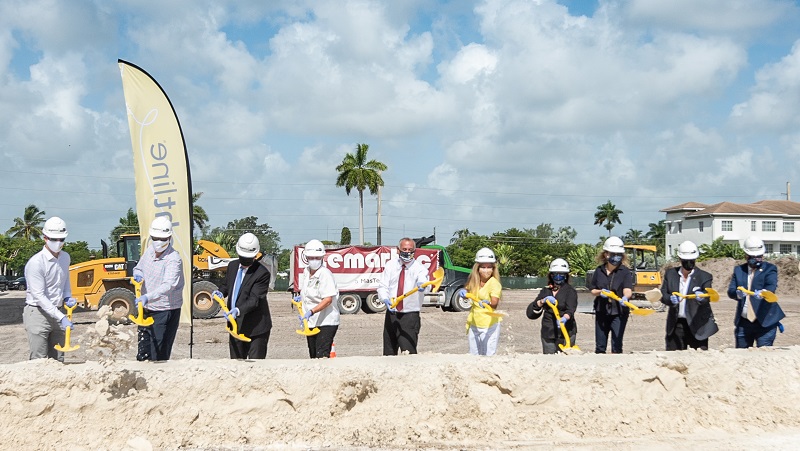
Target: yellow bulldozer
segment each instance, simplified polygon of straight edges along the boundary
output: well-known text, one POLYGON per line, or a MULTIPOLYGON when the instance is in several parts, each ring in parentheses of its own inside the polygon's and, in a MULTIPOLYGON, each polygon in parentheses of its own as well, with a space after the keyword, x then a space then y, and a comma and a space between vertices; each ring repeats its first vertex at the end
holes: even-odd
MULTIPOLYGON (((118 257, 108 257, 107 245, 103 242, 103 258, 70 265, 70 282, 73 295, 81 307, 93 309, 108 305, 112 312, 111 320, 115 322, 126 322, 129 314, 136 314, 134 306, 134 290, 130 280, 133 270, 141 255, 141 240, 139 234, 122 234, 116 244, 118 257)), ((211 293, 217 289, 217 285, 212 281, 223 277, 228 263, 232 259, 226 250, 214 242, 198 239, 197 250, 193 256, 192 285, 192 313, 194 318, 204 319, 214 317, 221 307, 212 299, 211 293)))

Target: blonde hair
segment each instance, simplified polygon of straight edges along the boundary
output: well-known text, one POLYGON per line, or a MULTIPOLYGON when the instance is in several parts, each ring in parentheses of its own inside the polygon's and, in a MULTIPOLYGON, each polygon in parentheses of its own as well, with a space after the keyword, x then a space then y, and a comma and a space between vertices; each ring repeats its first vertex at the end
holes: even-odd
MULTIPOLYGON (((607 260, 607 255, 609 252, 601 249, 595 259, 598 264, 602 265, 606 264, 607 260)), ((622 252, 623 258, 621 264, 627 267, 630 267, 630 263, 627 252, 622 252)))
MULTIPOLYGON (((470 293, 476 294, 481 287, 480 283, 479 266, 482 263, 474 263, 466 284, 465 289, 470 293)), ((498 266, 496 263, 492 263, 493 267, 493 272, 492 276, 500 283, 500 278, 498 266)))

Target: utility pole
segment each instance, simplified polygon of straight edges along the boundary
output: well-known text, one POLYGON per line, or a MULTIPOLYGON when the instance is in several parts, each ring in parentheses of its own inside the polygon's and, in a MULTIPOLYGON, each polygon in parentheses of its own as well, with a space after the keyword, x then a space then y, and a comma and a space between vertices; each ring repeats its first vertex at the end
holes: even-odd
POLYGON ((378 185, 377 194, 377 245, 379 246, 382 244, 381 239, 381 187, 382 186, 378 185))
POLYGON ((789 201, 791 200, 790 181, 789 183, 787 180, 786 185, 786 192, 780 194, 785 194, 786 196, 786 200, 789 201))

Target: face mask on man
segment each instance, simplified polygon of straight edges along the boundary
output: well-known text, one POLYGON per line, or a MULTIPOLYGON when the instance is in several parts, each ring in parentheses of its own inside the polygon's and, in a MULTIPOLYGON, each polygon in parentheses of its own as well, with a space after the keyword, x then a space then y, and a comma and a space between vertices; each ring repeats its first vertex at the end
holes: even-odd
POLYGON ((49 240, 49 238, 46 242, 46 245, 49 250, 54 253, 58 253, 62 249, 64 245, 64 241, 57 241, 49 240))
POLYGON ((404 263, 408 263, 412 261, 414 256, 414 252, 412 251, 402 251, 400 252, 399 253, 399 257, 404 263))
POLYGON ((152 245, 155 252, 163 252, 169 245, 169 240, 163 241, 152 240, 152 245))
POLYGON ((681 264, 682 268, 688 271, 690 271, 694 269, 696 261, 694 260, 681 260, 681 264))
POLYGON ((757 257, 748 257, 747 262, 748 266, 752 268, 759 268, 762 264, 762 259, 757 257))
POLYGON ((241 266, 248 267, 252 265, 254 261, 254 257, 241 257, 239 258, 240 264, 241 266))
POLYGON ((552 275, 552 279, 555 285, 563 285, 566 281, 566 275, 564 274, 559 273, 555 273, 553 274, 552 275))
POLYGON ((608 257, 608 261, 611 265, 615 266, 619 266, 621 264, 623 257, 620 255, 611 255, 608 257))
POLYGON ((322 265, 322 260, 320 259, 310 259, 312 260, 308 260, 308 266, 311 270, 315 271, 319 269, 322 265))

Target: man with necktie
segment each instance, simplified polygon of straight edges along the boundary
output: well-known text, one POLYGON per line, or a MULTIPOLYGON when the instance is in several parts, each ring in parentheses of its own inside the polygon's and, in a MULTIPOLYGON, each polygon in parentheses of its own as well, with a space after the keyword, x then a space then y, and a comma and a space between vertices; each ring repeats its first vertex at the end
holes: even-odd
POLYGON ((397 355, 398 351, 416 354, 417 350, 418 337, 421 325, 420 312, 424 297, 424 288, 419 287, 429 280, 428 269, 414 259, 415 243, 411 238, 401 238, 398 247, 398 257, 387 262, 382 273, 377 291, 380 298, 387 306, 384 325, 383 342, 383 355, 397 355), (391 308, 392 300, 400 296, 415 287, 419 290, 398 303, 395 308, 391 308))
POLYGON ((236 246, 236 251, 239 258, 229 263, 224 283, 214 295, 227 299, 228 314, 226 316, 228 320, 235 319, 238 326, 238 332, 251 339, 248 343, 229 336, 229 347, 231 359, 265 359, 267 354, 267 347, 272 325, 271 317, 267 299, 267 294, 271 275, 265 266, 255 260, 260 251, 260 244, 256 236, 251 233, 245 233, 239 239, 236 246))
POLYGON ((757 347, 772 346, 776 335, 776 331, 785 315, 778 303, 769 303, 761 296, 763 289, 774 293, 777 289, 778 275, 777 267, 773 264, 764 261, 765 247, 764 243, 759 237, 751 236, 744 241, 743 248, 747 258, 745 263, 734 267, 733 275, 727 292, 729 297, 738 302, 734 319, 736 348, 750 348, 755 343, 757 347), (755 294, 749 295, 737 287, 741 287, 755 294))

